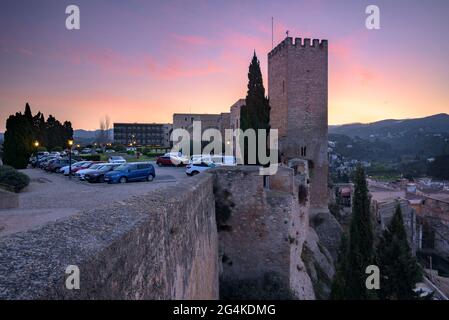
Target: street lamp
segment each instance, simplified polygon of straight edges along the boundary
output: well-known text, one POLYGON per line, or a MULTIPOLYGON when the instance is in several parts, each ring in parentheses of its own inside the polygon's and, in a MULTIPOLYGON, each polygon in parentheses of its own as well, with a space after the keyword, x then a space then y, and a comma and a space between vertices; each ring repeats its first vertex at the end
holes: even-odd
POLYGON ((38 152, 39 143, 36 139, 33 144, 35 148, 36 165, 37 167, 39 164, 39 160, 38 155, 37 151, 38 152))
POLYGON ((72 148, 74 141, 71 139, 68 140, 69 152, 69 179, 73 178, 72 177, 72 148))

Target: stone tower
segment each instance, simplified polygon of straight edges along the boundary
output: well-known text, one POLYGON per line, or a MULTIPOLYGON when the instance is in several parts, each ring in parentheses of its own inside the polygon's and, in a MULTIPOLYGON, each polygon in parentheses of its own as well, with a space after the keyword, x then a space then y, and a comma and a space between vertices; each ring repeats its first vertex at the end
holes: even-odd
POLYGON ((280 160, 284 163, 293 158, 301 158, 309 160, 310 178, 310 203, 311 209, 328 209, 327 189, 328 171, 328 158, 327 154, 328 144, 327 134, 328 130, 328 49, 327 40, 307 39, 295 38, 294 43, 292 37, 287 37, 268 54, 268 93, 271 107, 270 116, 271 129, 278 129, 279 137, 280 160))

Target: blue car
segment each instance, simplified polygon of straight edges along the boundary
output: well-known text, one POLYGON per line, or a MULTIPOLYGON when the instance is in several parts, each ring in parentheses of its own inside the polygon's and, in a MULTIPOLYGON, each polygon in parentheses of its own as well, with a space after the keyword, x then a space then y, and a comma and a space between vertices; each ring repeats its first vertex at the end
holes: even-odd
POLYGON ((131 181, 143 181, 141 180, 152 181, 155 177, 155 170, 153 165, 149 163, 131 163, 123 164, 119 166, 112 171, 105 174, 104 181, 108 183, 125 183, 131 181))

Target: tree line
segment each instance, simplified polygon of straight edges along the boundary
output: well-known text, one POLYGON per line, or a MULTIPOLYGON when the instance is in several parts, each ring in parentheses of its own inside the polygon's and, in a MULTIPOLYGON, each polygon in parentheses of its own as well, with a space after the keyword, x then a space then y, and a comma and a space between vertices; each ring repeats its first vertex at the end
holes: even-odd
POLYGON ((30 106, 27 102, 24 113, 20 112, 9 116, 6 122, 6 131, 4 135, 3 152, 3 161, 7 164, 12 166, 17 169, 26 168, 30 157, 36 151, 35 141, 37 141, 41 147, 45 147, 46 150, 63 149, 67 148, 67 143, 69 139, 73 139, 73 129, 70 121, 59 122, 52 114, 45 120, 43 113, 39 112, 33 117, 30 106))
POLYGON ((344 233, 342 237, 337 262, 330 298, 336 300, 360 300, 383 299, 401 300, 418 299, 417 295, 413 290, 416 283, 422 279, 422 271, 411 251, 408 241, 400 205, 397 206, 391 222, 383 232, 379 239, 376 239, 373 229, 372 216, 370 212, 370 201, 364 169, 359 165, 355 171, 354 180, 355 184, 351 217, 348 234, 344 233), (380 281, 379 290, 367 289, 366 282, 367 276, 366 269, 370 265, 378 266, 380 273, 380 281))

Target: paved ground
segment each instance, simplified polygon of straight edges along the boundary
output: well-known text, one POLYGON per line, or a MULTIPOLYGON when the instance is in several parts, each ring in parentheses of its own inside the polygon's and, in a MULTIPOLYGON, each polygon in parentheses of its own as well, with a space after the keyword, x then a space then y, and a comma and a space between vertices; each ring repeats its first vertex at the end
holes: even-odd
POLYGON ((115 201, 122 201, 132 196, 143 194, 153 189, 176 184, 180 179, 188 179, 185 173, 185 168, 167 167, 156 167, 156 178, 151 182, 133 182, 125 184, 93 184, 75 179, 70 180, 61 174, 47 173, 39 169, 28 169, 22 171, 32 178, 30 185, 19 194, 19 209, 6 209, 0 210, 0 236, 6 235, 41 225, 50 221, 54 221, 96 207, 108 205, 115 201))

